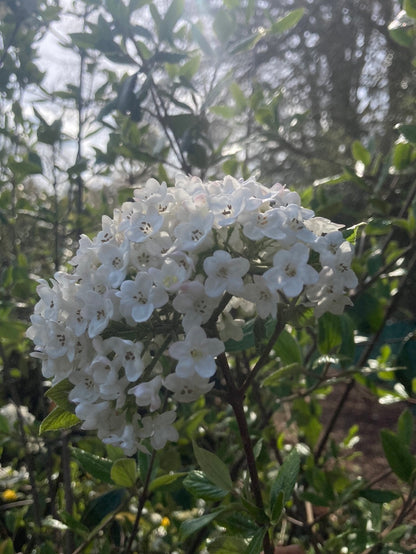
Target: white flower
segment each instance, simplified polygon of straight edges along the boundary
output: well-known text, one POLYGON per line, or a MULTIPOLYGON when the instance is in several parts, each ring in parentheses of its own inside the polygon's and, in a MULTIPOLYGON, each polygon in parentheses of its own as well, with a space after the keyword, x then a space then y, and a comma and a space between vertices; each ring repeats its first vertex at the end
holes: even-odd
POLYGON ((218 338, 207 338, 205 331, 200 327, 195 326, 190 329, 187 334, 184 341, 179 341, 172 344, 169 348, 169 355, 178 361, 175 371, 180 377, 189 378, 195 373, 204 378, 209 378, 215 373, 216 369, 215 357, 224 351, 224 345, 218 338))
POLYGON ((117 288, 125 278, 129 261, 129 245, 128 241, 124 241, 121 245, 117 245, 105 243, 97 250, 97 255, 102 264, 98 271, 100 273, 104 275, 110 287, 117 288))
POLYGON ((89 321, 88 328, 88 334, 91 339, 101 333, 106 328, 113 313, 113 304, 109 298, 92 290, 87 290, 80 298, 84 301, 84 305, 81 310, 80 315, 89 321))
POLYGON ((129 256, 130 262, 136 269, 140 271, 144 271, 151 267, 158 267, 161 263, 161 259, 160 255, 152 253, 149 248, 151 245, 152 241, 151 237, 148 241, 141 243, 130 243, 130 251, 129 256))
POLYGON ((172 398, 176 401, 186 403, 195 401, 202 395, 210 391, 214 385, 214 381, 209 383, 208 379, 200 377, 198 374, 194 374, 192 377, 184 378, 175 373, 171 373, 163 380, 163 384, 166 388, 174 393, 172 398))
POLYGON ((131 317, 134 321, 139 322, 147 321, 152 314, 154 309, 163 306, 168 300, 168 295, 162 288, 153 286, 153 281, 149 274, 145 272, 138 272, 133 282, 129 280, 123 282, 117 295, 121 299, 120 308, 121 313, 126 317, 131 317))
POLYGON ((325 265, 332 266, 336 263, 336 256, 339 248, 341 247, 344 249, 352 250, 351 246, 348 242, 344 241, 342 233, 339 231, 334 231, 322 236, 318 237, 314 245, 313 244, 313 249, 320 253, 320 261, 323 266, 325 265))
POLYGON ((119 366, 123 367, 128 381, 133 382, 137 380, 143 373, 144 365, 141 355, 143 350, 143 344, 140 342, 135 342, 117 337, 112 337, 105 342, 112 348, 116 355, 113 361, 115 363, 119 366))
POLYGON ((128 393, 135 395, 136 404, 139 406, 149 406, 150 411, 152 412, 160 408, 161 404, 161 400, 159 394, 160 389, 162 384, 162 377, 158 375, 148 382, 143 382, 134 387, 130 389, 128 393))
POLYGON ((177 225, 174 230, 174 234, 176 238, 175 245, 176 249, 187 251, 189 252, 194 250, 204 243, 211 234, 212 232, 212 226, 214 218, 212 214, 210 212, 201 218, 201 214, 195 214, 189 219, 177 225))
POLYGON ((250 239, 255 241, 260 240, 265 237, 271 238, 277 240, 283 240, 286 236, 285 230, 284 228, 285 218, 279 207, 262 212, 258 212, 250 213, 243 223, 243 233, 250 239))
POLYGON ((219 335, 222 341, 226 342, 227 340, 231 339, 238 342, 244 337, 243 327, 245 323, 244 319, 239 319, 235 318, 231 315, 229 311, 224 311, 221 315, 219 320, 217 323, 217 327, 219 335))
POLYGON ((103 400, 115 400, 116 402, 115 406, 118 411, 123 408, 126 401, 126 390, 129 383, 126 377, 119 377, 118 371, 112 368, 106 378, 105 382, 99 385, 99 389, 100 395, 103 400))
POLYGON ((254 303, 256 307, 257 314, 264 319, 270 316, 276 319, 277 309, 277 305, 279 297, 275 290, 271 290, 268 286, 265 279, 259 275, 254 275, 253 282, 245 285, 244 292, 244 298, 254 303))
POLYGON ((94 246, 96 245, 113 244, 116 242, 117 231, 117 227, 114 220, 106 215, 102 215, 102 228, 94 238, 92 242, 94 246))
POLYGON ((134 191, 134 199, 139 203, 143 203, 149 206, 151 205, 156 207, 160 213, 161 212, 166 211, 168 205, 175 200, 170 192, 165 182, 159 183, 154 177, 147 180, 144 186, 136 188, 134 191))
POLYGON ((81 428, 88 430, 97 430, 106 418, 112 415, 111 405, 109 401, 105 401, 96 403, 92 403, 87 401, 81 401, 75 408, 75 413, 77 417, 83 421, 81 428))
POLYGON ((173 402, 192 402, 213 388, 215 381, 209 382, 216 370, 216 357, 225 351, 225 341, 230 338, 239 341, 244 335, 244 324, 253 317, 276 318, 278 302, 285 303, 290 298, 313 308, 317 317, 328 311, 339 315, 349 303, 348 290, 356 285, 357 279, 351 268, 353 249, 343 238, 336 225, 301 206, 299 195, 281 185, 265 187, 252 178, 242 182, 229 176, 221 180, 202 182, 201 178, 178 175, 173 188, 152 178, 134 192, 134 201, 125 202, 111 217, 103 216, 99 232, 91 239, 83 235, 71 264, 73 273, 57 272, 49 283, 40 280, 37 290, 39 297, 27 335, 35 344, 34 356, 41 361, 43 375, 55 384, 66 378, 73 386, 67 397, 73 402, 83 429, 93 430, 102 441, 122 448, 127 456, 146 449, 148 442, 157 450, 179 437, 174 425, 175 411, 160 413, 162 405, 174 406, 173 402), (311 249, 320 254, 313 253, 314 267, 308 264, 311 249))
POLYGON ((302 241, 306 243, 312 243, 317 239, 313 232, 308 229, 305 225, 304 220, 313 217, 314 213, 313 211, 305 209, 295 204, 291 204, 281 207, 280 209, 285 218, 285 221, 283 227, 286 237, 282 242, 285 246, 290 246, 294 244, 298 241, 302 241))
POLYGON ((81 299, 76 296, 73 296, 70 301, 66 301, 66 311, 67 313, 66 324, 72 331, 76 337, 80 337, 85 333, 88 326, 89 322, 83 315, 83 310, 85 303, 81 299))
POLYGON ((93 375, 81 370, 72 373, 69 377, 70 382, 74 385, 73 389, 69 392, 68 399, 73 402, 78 403, 94 403, 100 396, 100 392, 98 383, 94 379, 93 375))
POLYGON ((274 255, 273 260, 273 267, 264 273, 263 277, 271 291, 280 290, 289 298, 297 296, 302 292, 304 285, 314 284, 318 279, 318 272, 307 264, 309 257, 309 251, 308 247, 297 242, 290 250, 281 250, 274 255))
POLYGON ((120 230, 124 231, 125 236, 131 241, 139 243, 144 241, 149 237, 156 233, 162 227, 163 221, 163 216, 159 214, 158 209, 151 205, 146 211, 133 211, 129 218, 124 220, 120 225, 120 230))
POLYGON ((208 321, 215 308, 218 303, 216 299, 211 298, 206 294, 204 286, 199 281, 190 281, 183 284, 173 300, 172 304, 175 310, 184 315, 182 322, 183 327, 186 333, 192 326, 200 326, 208 321))
POLYGON ((212 183, 209 189, 209 203, 210 209, 214 215, 216 224, 221 227, 233 224, 237 219, 240 214, 244 210, 246 201, 250 196, 249 190, 242 187, 238 181, 231 177, 226 177, 223 183, 212 183), (214 187, 216 185, 218 190, 216 191, 214 187))
POLYGON ((313 217, 304 221, 305 226, 317 236, 320 236, 326 234, 330 234, 339 230, 345 226, 342 224, 337 224, 331 221, 326 218, 320 217, 313 217))
POLYGON ((60 357, 66 355, 69 361, 73 360, 75 355, 74 340, 74 335, 71 329, 63 324, 59 324, 53 321, 50 321, 46 323, 47 337, 46 341, 47 347, 47 352, 48 356, 55 359, 60 357))
POLYGON ((336 278, 336 274, 329 266, 322 269, 319 275, 319 281, 314 285, 307 287, 306 294, 308 298, 314 305, 314 309, 316 317, 320 317, 323 313, 328 312, 338 315, 342 314, 346 305, 352 305, 352 302, 346 293, 342 282, 336 278))
POLYGON ((143 428, 139 432, 139 436, 143 438, 150 438, 151 445, 154 449, 159 450, 165 446, 167 441, 171 441, 174 442, 178 440, 179 436, 178 432, 173 425, 172 425, 176 418, 176 413, 173 411, 168 411, 159 415, 153 416, 147 416, 142 419, 143 428))
POLYGON ((133 423, 126 424, 122 430, 121 434, 114 433, 102 439, 105 444, 110 444, 117 447, 121 448, 127 456, 131 456, 135 454, 139 450, 143 450, 140 446, 138 439, 138 429, 137 420, 133 423))
POLYGON ((57 282, 51 279, 52 289, 49 285, 46 280, 40 279, 36 290, 41 300, 37 304, 35 308, 35 313, 43 317, 48 320, 58 321, 60 316, 60 311, 62 307, 62 292, 57 282))
POLYGON ((247 273, 250 267, 250 262, 246 259, 241 257, 237 258, 232 258, 228 252, 221 250, 216 250, 213 255, 205 259, 203 265, 204 270, 207 275, 205 283, 205 288, 206 294, 210 297, 217 297, 227 291, 232 294, 237 293, 242 289, 243 285, 242 277, 247 273))
POLYGON ((163 263, 161 269, 151 268, 148 271, 156 285, 164 288, 166 291, 171 292, 177 291, 182 284, 189 276, 188 268, 182 264, 178 264, 173 258, 166 258, 163 263))

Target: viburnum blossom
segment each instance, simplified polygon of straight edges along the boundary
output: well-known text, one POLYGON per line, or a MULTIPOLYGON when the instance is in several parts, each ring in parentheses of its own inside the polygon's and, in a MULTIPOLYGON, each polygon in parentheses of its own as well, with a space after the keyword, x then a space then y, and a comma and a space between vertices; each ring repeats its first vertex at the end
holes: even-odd
POLYGON ((347 292, 358 283, 352 268, 353 246, 344 239, 339 226, 301 206, 299 194, 279 184, 267 187, 251 178, 243 182, 227 175, 223 180, 203 182, 200 178, 177 175, 174 186, 151 179, 131 192, 132 199, 114 211, 113 218, 104 215, 96 237, 81 236, 78 249, 70 263, 73 272, 57 272, 51 281, 40 280, 37 289, 40 299, 35 308, 27 334, 35 346, 34 356, 40 360, 44 377, 65 390, 83 429, 94 430, 103 442, 122 448, 126 454, 163 448, 167 441, 176 441, 179 436, 174 424, 179 404, 193 402, 214 388, 218 357, 244 343, 255 318, 278 322, 284 304, 301 304, 313 308, 317 318, 327 311, 339 315, 351 302, 347 292))

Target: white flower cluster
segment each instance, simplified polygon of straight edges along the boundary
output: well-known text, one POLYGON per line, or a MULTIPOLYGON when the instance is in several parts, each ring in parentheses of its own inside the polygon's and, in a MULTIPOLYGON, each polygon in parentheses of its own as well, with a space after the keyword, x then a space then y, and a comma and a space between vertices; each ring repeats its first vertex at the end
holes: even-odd
POLYGON ((203 182, 198 178, 179 175, 173 188, 151 179, 134 191, 134 199, 115 211, 113 219, 104 215, 101 230, 92 240, 82 235, 77 253, 70 263, 75 267, 72 273, 57 272, 50 284, 42 280, 37 289, 40 299, 36 306, 27 335, 36 346, 34 355, 41 359, 43 375, 55 384, 66 379, 72 386, 69 396, 84 429, 95 430, 102 441, 122 448, 128 456, 149 444, 157 450, 179 437, 174 425, 176 403, 193 401, 214 387, 210 379, 216 371, 216 357, 223 352, 227 338, 241 339, 244 320, 234 319, 232 310, 243 304, 253 317, 277 318, 278 303, 294 299, 314 307, 317 317, 326 311, 339 314, 350 301, 346 293, 358 283, 350 266, 353 252, 336 225, 301 207, 299 195, 278 184, 268 189, 251 179, 242 182, 228 176, 221 181, 203 182))

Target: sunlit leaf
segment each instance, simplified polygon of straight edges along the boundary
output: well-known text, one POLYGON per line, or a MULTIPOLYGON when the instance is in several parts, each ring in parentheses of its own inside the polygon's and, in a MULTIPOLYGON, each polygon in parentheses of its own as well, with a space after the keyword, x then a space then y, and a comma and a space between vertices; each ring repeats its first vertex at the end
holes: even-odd
POLYGON ((183 477, 188 474, 186 472, 182 472, 174 473, 170 473, 166 474, 152 480, 149 486, 149 492, 153 492, 155 490, 169 485, 179 479, 183 477))
POLYGON ((63 407, 57 406, 42 422, 40 426, 40 432, 41 434, 47 431, 61 430, 70 428, 76 425, 80 422, 79 418, 74 414, 65 410, 63 407))
POLYGON ((101 457, 86 451, 79 448, 72 447, 71 450, 72 457, 77 461, 84 471, 88 473, 93 477, 103 482, 112 484, 113 482, 111 475, 112 461, 101 457))
POLYGON ((219 487, 218 487, 212 483, 202 471, 191 471, 184 480, 183 484, 186 490, 188 490, 191 494, 197 498, 201 498, 205 500, 216 501, 223 499, 230 492, 219 487))
POLYGON ((138 476, 136 463, 133 458, 122 458, 115 461, 112 466, 111 471, 111 478, 117 485, 128 488, 134 486, 136 482, 138 476))
POLYGON ((371 159, 371 155, 370 153, 364 146, 360 141, 356 140, 357 141, 354 141, 351 148, 353 156, 356 161, 360 161, 366 166, 370 165, 371 159))
POLYGON ((183 540, 190 536, 196 532, 210 524, 220 513, 224 512, 225 508, 220 508, 210 513, 193 519, 187 520, 182 523, 180 527, 180 534, 183 540))
POLYGON ((282 33, 292 28, 299 22, 303 15, 305 10, 304 8, 299 8, 292 11, 271 25, 271 33, 282 33))

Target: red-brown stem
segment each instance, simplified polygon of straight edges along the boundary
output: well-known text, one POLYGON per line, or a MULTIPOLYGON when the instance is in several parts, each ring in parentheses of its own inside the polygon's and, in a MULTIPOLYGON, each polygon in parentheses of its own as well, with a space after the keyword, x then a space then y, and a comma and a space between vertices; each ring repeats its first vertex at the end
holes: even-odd
MULTIPOLYGON (((263 513, 264 506, 256 463, 251 440, 244 411, 244 393, 237 388, 234 382, 226 356, 223 352, 217 359, 227 385, 228 401, 233 409, 237 422, 250 476, 251 486, 256 505, 263 513)), ((263 543, 264 554, 273 554, 273 550, 268 532, 266 532, 263 543)))

